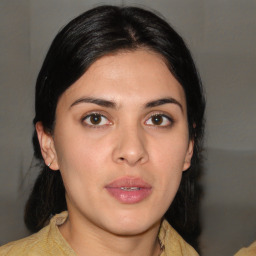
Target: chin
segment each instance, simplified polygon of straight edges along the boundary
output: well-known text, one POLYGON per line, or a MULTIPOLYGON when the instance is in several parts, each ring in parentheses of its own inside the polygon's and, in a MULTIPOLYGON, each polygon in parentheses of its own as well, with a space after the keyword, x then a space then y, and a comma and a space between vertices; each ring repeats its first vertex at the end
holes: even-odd
POLYGON ((156 226, 160 224, 160 219, 154 221, 151 217, 150 219, 145 218, 145 215, 140 215, 141 217, 138 216, 138 213, 136 216, 132 215, 128 215, 126 214, 125 216, 123 215, 117 217, 113 215, 110 222, 108 222, 110 230, 117 235, 124 236, 130 236, 139 235, 156 226))
POLYGON ((112 233, 119 236, 136 236, 144 233, 148 230, 151 229, 146 226, 142 225, 131 225, 133 224, 128 225, 124 225, 120 224, 120 226, 114 226, 110 227, 111 233, 112 233))

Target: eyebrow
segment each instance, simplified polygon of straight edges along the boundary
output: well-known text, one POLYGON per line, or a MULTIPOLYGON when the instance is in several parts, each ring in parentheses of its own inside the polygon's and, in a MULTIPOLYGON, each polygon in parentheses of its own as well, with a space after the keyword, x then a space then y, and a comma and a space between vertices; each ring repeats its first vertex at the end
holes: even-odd
MULTIPOLYGON (((117 105, 115 102, 103 99, 90 97, 85 97, 78 99, 71 104, 70 108, 81 103, 90 103, 98 105, 104 107, 110 108, 117 109, 117 105)), ((159 106, 166 104, 175 104, 180 107, 180 108, 183 112, 183 108, 181 103, 175 99, 170 97, 166 98, 163 98, 151 101, 145 104, 144 108, 151 108, 159 106)))
POLYGON ((175 99, 170 97, 166 98, 163 98, 159 99, 149 102, 144 106, 147 108, 151 108, 159 106, 166 104, 177 104, 175 105, 179 106, 183 113, 183 107, 181 103, 175 99))
POLYGON ((77 100, 71 104, 70 108, 80 103, 91 103, 101 106, 111 108, 117 108, 117 106, 115 102, 102 99, 98 98, 95 98, 87 97, 85 98, 81 98, 77 100))

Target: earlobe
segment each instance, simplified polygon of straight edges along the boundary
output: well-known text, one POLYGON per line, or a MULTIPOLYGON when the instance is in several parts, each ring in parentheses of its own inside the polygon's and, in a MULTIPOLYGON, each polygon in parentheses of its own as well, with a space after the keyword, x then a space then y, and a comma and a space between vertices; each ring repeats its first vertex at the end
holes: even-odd
POLYGON ((37 122, 35 126, 41 150, 41 153, 44 159, 45 163, 50 169, 54 170, 58 170, 59 168, 53 139, 52 135, 44 130, 43 124, 41 122, 37 122))
POLYGON ((183 169, 183 171, 185 171, 189 168, 191 164, 191 160, 193 155, 194 144, 194 140, 190 140, 189 143, 187 151, 185 158, 183 169))

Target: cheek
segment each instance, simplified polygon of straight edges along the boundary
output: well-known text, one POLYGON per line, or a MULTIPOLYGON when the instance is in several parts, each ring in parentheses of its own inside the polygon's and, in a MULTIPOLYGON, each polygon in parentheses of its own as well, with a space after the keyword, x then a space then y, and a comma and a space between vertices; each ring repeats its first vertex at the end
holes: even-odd
POLYGON ((183 171, 184 164, 188 146, 186 142, 187 138, 170 137, 170 139, 166 140, 162 140, 161 142, 155 143, 155 147, 151 147, 155 150, 151 154, 151 160, 153 157, 154 169, 157 171, 158 179, 162 188, 171 192, 169 195, 175 193, 179 186, 181 179, 183 171))
POLYGON ((80 186, 80 184, 86 183, 88 187, 90 183, 100 182, 101 177, 103 177, 103 166, 107 163, 110 152, 109 142, 103 138, 99 139, 92 136, 88 136, 83 130, 77 129, 76 132, 68 132, 67 128, 67 132, 57 133, 55 144, 59 166, 63 179, 65 186, 80 186))
POLYGON ((99 167, 100 164, 98 156, 92 148, 84 144, 83 140, 76 140, 76 137, 71 140, 59 143, 56 150, 58 157, 59 166, 61 174, 67 195, 70 201, 74 203, 85 200, 89 201, 88 195, 93 198, 94 193, 88 193, 96 190, 95 184, 100 184, 101 171, 99 167))
POLYGON ((155 141, 151 147, 153 150, 151 154, 151 157, 161 165, 165 167, 164 169, 170 169, 174 171, 178 171, 178 172, 183 170, 183 166, 186 156, 188 148, 188 136, 183 136, 182 135, 180 139, 178 136, 174 136, 169 138, 166 139, 166 138, 160 141, 155 141))
POLYGON ((68 121, 66 128, 60 128, 56 133, 56 139, 55 144, 58 158, 60 165, 67 164, 78 165, 84 164, 89 165, 92 163, 96 163, 104 156, 105 152, 109 147, 104 146, 104 139, 93 136, 93 133, 86 132, 80 124, 76 125, 72 125, 68 128, 68 121))

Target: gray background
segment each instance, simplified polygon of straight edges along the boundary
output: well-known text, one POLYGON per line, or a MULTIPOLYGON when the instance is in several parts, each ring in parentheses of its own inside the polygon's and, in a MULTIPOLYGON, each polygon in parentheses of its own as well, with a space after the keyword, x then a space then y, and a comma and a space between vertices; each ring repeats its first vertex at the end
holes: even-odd
POLYGON ((239 248, 249 245, 256 237, 256 114, 256 99, 256 0, 170 0, 162 1, 144 0, 138 1, 46 0, 42 1, 30 0, 0 0, 0 166, 0 245, 8 241, 20 238, 27 234, 22 221, 24 202, 37 171, 33 168, 29 171, 33 155, 31 142, 34 88, 36 77, 50 43, 60 28, 77 15, 86 10, 101 3, 121 4, 143 6, 159 11, 177 30, 184 38, 192 52, 200 72, 207 96, 207 120, 205 150, 205 173, 203 180, 205 193, 202 210, 203 228, 201 243, 204 255, 220 256, 233 255, 239 248))

